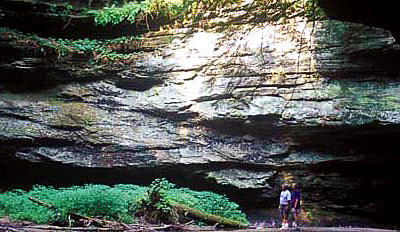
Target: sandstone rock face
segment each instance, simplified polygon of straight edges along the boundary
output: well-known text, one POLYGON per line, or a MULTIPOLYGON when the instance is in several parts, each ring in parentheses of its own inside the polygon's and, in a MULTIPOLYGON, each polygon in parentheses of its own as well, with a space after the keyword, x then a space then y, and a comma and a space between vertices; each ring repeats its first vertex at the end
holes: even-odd
MULTIPOLYGON (((52 63, 28 53, 9 54, 1 51, 0 98, 0 153, 3 164, 11 167, 1 175, 10 174, 20 160, 40 164, 57 165, 79 169, 138 172, 129 182, 138 182, 142 176, 167 176, 192 187, 197 187, 190 179, 202 184, 213 183, 212 189, 218 191, 229 190, 228 195, 247 204, 269 202, 267 207, 274 207, 280 184, 285 181, 302 183, 305 205, 322 204, 327 208, 362 213, 379 213, 395 209, 385 199, 389 193, 379 190, 391 186, 396 179, 391 175, 399 160, 395 151, 396 136, 400 134, 400 94, 399 69, 396 62, 400 50, 389 31, 357 24, 326 20, 310 23, 296 21, 275 25, 268 24, 244 25, 239 28, 222 30, 177 29, 161 32, 148 33, 145 39, 154 43, 157 49, 137 54, 137 61, 133 65, 115 69, 100 67, 75 68, 61 63, 52 63)), ((8 46, 0 41, 2 47, 8 46)))

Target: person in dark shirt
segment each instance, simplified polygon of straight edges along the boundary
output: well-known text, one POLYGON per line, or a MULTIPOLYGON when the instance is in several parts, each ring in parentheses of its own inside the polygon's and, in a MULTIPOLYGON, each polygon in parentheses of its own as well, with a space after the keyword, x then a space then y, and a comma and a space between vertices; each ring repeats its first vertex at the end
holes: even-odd
POLYGON ((293 228, 297 228, 299 224, 299 216, 301 205, 301 193, 298 184, 294 183, 292 185, 291 199, 290 204, 291 202, 291 207, 294 219, 293 224, 293 228))

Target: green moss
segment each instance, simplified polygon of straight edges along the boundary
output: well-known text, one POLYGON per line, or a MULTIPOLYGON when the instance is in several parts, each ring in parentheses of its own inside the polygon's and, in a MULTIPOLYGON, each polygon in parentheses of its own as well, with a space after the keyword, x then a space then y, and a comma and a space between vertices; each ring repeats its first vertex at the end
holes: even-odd
POLYGON ((69 127, 83 127, 90 126, 96 120, 96 116, 94 111, 87 105, 83 103, 65 103, 56 100, 52 100, 49 104, 58 108, 58 113, 51 121, 52 124, 56 126, 69 127))
POLYGON ((353 109, 367 109, 371 111, 396 111, 400 110, 400 96, 398 92, 400 85, 396 83, 374 82, 345 82, 340 84, 341 86, 341 96, 345 99, 342 103, 343 105, 353 109))

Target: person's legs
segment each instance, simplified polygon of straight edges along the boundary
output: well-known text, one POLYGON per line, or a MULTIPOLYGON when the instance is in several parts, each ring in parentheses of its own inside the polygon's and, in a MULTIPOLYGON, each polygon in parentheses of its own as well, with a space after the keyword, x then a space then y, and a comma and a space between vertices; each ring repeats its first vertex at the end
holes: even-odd
POLYGON ((293 227, 296 228, 299 226, 299 221, 298 221, 299 219, 299 215, 300 209, 294 209, 293 214, 294 218, 293 227))
POLYGON ((288 223, 289 219, 288 221, 289 217, 289 211, 287 207, 285 205, 284 210, 284 220, 282 222, 282 227, 286 229, 287 228, 289 227, 288 223))
POLYGON ((289 222, 290 210, 288 207, 286 210, 286 228, 289 228, 289 222))
POLYGON ((283 205, 280 205, 279 209, 279 213, 281 220, 281 228, 284 228, 285 220, 285 210, 283 205))
POLYGON ((286 211, 286 207, 285 205, 281 205, 279 208, 279 213, 281 218, 282 224, 281 230, 282 229, 286 229, 287 227, 287 216, 288 216, 286 211))

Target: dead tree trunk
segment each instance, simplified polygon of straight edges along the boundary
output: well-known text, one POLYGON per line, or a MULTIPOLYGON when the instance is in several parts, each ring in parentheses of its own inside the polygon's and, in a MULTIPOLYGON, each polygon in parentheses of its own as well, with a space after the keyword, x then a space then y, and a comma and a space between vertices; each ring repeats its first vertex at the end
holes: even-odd
POLYGON ((185 206, 180 204, 174 203, 173 205, 178 211, 187 213, 190 216, 199 219, 204 220, 211 223, 217 223, 223 225, 225 225, 231 227, 236 227, 243 228, 249 226, 241 222, 219 216, 206 213, 202 211, 185 206))

